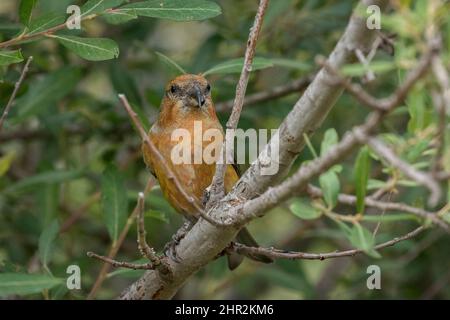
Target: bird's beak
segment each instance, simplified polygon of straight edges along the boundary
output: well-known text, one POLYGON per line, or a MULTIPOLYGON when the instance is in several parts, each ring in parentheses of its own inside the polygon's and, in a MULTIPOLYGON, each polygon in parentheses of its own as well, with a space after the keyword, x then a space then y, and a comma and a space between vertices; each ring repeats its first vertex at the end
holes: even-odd
POLYGON ((195 96, 197 100, 198 104, 198 107, 202 107, 205 103, 205 98, 200 89, 198 86, 195 86, 194 88, 195 92, 195 96))

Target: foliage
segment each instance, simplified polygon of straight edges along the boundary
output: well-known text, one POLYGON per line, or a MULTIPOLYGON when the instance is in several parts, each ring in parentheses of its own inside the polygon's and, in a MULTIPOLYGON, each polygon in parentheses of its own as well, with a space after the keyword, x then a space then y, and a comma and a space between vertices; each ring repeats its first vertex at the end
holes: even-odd
MULTIPOLYGON (((93 0, 85 1, 1 0, 0 8, 0 105, 5 107, 26 58, 33 55, 34 60, 0 135, 0 297, 20 296, 38 299, 85 299, 97 276, 101 262, 86 257, 87 250, 105 254, 117 240, 149 176, 140 155, 140 140, 123 110, 119 108, 117 93, 125 93, 146 127, 154 121, 166 82, 179 73, 204 73, 211 82, 213 98, 216 103, 232 99, 243 60, 243 52, 256 7, 255 1, 165 0, 149 1, 93 0), (74 263, 82 269, 82 290, 58 291, 67 276, 66 268, 74 263), (62 26, 68 17, 66 7, 74 3, 81 5, 82 30, 69 30, 62 26), (9 39, 17 39, 13 46, 2 47, 9 39)), ((251 224, 250 229, 261 244, 308 252, 331 252, 338 249, 359 248, 366 253, 358 257, 320 261, 280 261, 268 266, 247 261, 231 275, 223 258, 214 261, 195 276, 179 294, 178 298, 415 298, 428 297, 450 299, 449 285, 433 291, 441 279, 449 279, 450 238, 438 229, 383 251, 375 251, 374 246, 429 222, 405 212, 385 212, 366 206, 364 197, 389 185, 391 198, 421 208, 426 207, 427 191, 365 146, 346 161, 321 174, 314 183, 324 195, 313 200, 302 196, 276 208, 273 213, 251 224), (383 273, 382 290, 366 290, 366 267, 372 264, 380 265, 383 273), (355 195, 357 199, 355 207, 338 203, 339 192, 355 195), (340 221, 336 213, 361 217, 352 221, 340 221), (382 224, 376 237, 372 233, 378 222, 382 224)), ((326 0, 302 1, 271 1, 265 20, 247 94, 268 90, 316 71, 315 56, 329 54, 344 29, 352 10, 352 1, 326 0)), ((368 68, 377 76, 368 88, 377 97, 387 97, 404 77, 405 71, 415 65, 425 42, 423 35, 427 25, 427 0, 396 2, 397 8, 383 18, 383 33, 396 33, 394 55, 380 49, 368 67, 358 63, 349 64, 339 71, 363 83, 368 68)), ((440 117, 434 108, 433 94, 439 86, 428 78, 422 78, 402 106, 383 123, 383 139, 401 158, 419 169, 431 169, 436 151, 436 134, 440 117)), ((315 157, 323 155, 339 141, 346 130, 363 121, 368 111, 345 92, 319 130, 311 137, 292 170, 315 157)), ((146 198, 146 225, 149 243, 160 250, 183 222, 155 187, 146 198)), ((298 93, 244 107, 239 126, 243 128, 277 128, 299 97, 298 93)), ((114 298, 123 287, 140 276, 142 271, 118 269, 110 272, 98 294, 98 298, 114 298)), ((450 63, 450 9, 446 4, 436 17, 444 42, 441 57, 448 70, 450 63)), ((119 251, 118 257, 131 261, 139 259, 134 223, 119 251)), ((443 163, 450 163, 450 132, 447 128, 443 163)), ((441 199, 440 208, 450 201, 450 190, 446 199, 441 199)), ((224 124, 229 113, 219 113, 220 119, 224 124)), ((448 206, 441 216, 450 220, 448 206)))

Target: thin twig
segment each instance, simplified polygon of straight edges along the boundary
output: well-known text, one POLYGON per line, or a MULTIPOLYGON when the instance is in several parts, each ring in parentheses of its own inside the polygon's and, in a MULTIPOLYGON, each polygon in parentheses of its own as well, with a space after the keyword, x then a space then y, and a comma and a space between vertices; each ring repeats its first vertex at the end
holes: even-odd
POLYGON ((233 143, 231 143, 234 139, 234 131, 237 127, 243 106, 246 91, 250 74, 252 69, 252 65, 258 39, 269 0, 260 0, 253 26, 250 31, 247 44, 242 71, 236 89, 236 93, 231 114, 227 122, 225 138, 221 150, 219 160, 216 165, 216 169, 211 184, 208 188, 209 195, 209 199, 206 205, 207 210, 215 205, 225 194, 225 185, 224 180, 227 164, 233 162, 233 143))
POLYGON ((433 56, 439 52, 435 46, 434 42, 430 42, 429 46, 415 68, 410 71, 406 76, 405 81, 388 99, 378 100, 378 104, 387 106, 386 111, 381 111, 377 108, 370 114, 362 125, 355 127, 346 133, 340 142, 332 147, 325 155, 313 160, 306 164, 301 166, 297 172, 276 187, 270 188, 257 197, 234 207, 230 211, 230 215, 239 223, 247 223, 257 217, 262 217, 270 209, 274 207, 282 201, 287 199, 293 194, 306 187, 310 180, 321 174, 346 157, 356 148, 367 141, 367 137, 370 137, 372 133, 379 125, 386 115, 401 103, 408 92, 419 79, 427 73, 433 56))
POLYGON ((158 269, 162 274, 169 275, 171 272, 170 268, 166 261, 158 256, 153 248, 149 246, 146 240, 146 234, 144 216, 144 206, 145 198, 144 193, 140 192, 138 196, 138 201, 137 205, 138 211, 137 231, 138 237, 138 248, 142 255, 142 256, 146 258, 151 262, 155 269, 158 269))
POLYGON ((435 156, 432 170, 435 177, 436 177, 438 172, 442 169, 442 162, 444 153, 445 145, 445 134, 447 122, 446 119, 446 108, 450 108, 450 77, 442 60, 437 54, 432 61, 432 69, 436 79, 440 87, 441 94, 439 99, 436 103, 436 108, 438 115, 438 122, 436 138, 436 147, 437 151, 435 156))
MULTIPOLYGON (((259 92, 246 96, 243 103, 243 106, 253 105, 286 96, 294 93, 298 93, 303 90, 309 85, 312 80, 313 76, 309 75, 310 76, 305 76, 295 80, 287 84, 280 85, 269 89, 265 91, 259 92)), ((234 99, 226 101, 215 104, 215 108, 217 112, 226 112, 230 111, 233 107, 234 103, 234 99)))
POLYGON ((0 131, 1 131, 3 124, 5 120, 8 115, 11 108, 18 92, 27 73, 29 69, 29 66, 34 57, 30 56, 27 60, 27 61, 22 71, 18 81, 15 84, 14 89, 6 106, 0 119, 0 131))
POLYGON ((126 262, 119 261, 109 258, 105 256, 102 256, 92 252, 87 252, 87 256, 91 258, 94 258, 104 262, 109 265, 113 266, 114 267, 119 267, 131 269, 136 270, 153 270, 154 266, 150 263, 142 264, 138 264, 126 262))
MULTIPOLYGON (((421 218, 428 219, 432 222, 440 227, 445 231, 450 232, 450 226, 436 215, 436 213, 430 212, 420 208, 413 207, 403 203, 397 202, 388 202, 384 201, 376 200, 370 197, 365 197, 365 206, 371 207, 386 211, 386 210, 410 213, 417 216, 421 218)), ((338 194, 338 202, 349 205, 355 205, 357 201, 356 196, 345 194, 338 194)), ((317 197, 322 197, 323 193, 320 189, 310 184, 307 187, 307 192, 310 196, 317 197)))
MULTIPOLYGON (((126 223, 116 242, 114 242, 109 251, 107 258, 112 260, 116 256, 130 229, 138 213, 138 206, 136 206, 128 218, 126 223)), ((110 269, 110 265, 105 262, 102 267, 91 290, 88 295, 87 299, 93 299, 96 295, 107 275, 110 269)), ((149 193, 155 184, 154 178, 150 177, 147 182, 144 192, 145 195, 149 193)))
POLYGON ((374 152, 384 159, 391 165, 401 171, 406 176, 429 189, 430 193, 430 197, 428 202, 430 206, 436 206, 442 194, 441 188, 438 182, 436 182, 432 176, 424 172, 420 171, 416 169, 406 162, 401 159, 386 145, 380 139, 373 137, 367 137, 367 143, 374 152))
POLYGON ((396 91, 396 92, 387 98, 379 99, 372 96, 363 89, 360 85, 351 83, 350 80, 341 75, 339 71, 335 69, 323 59, 319 58, 317 60, 318 64, 323 66, 335 79, 331 79, 341 85, 361 103, 375 110, 388 111, 403 102, 410 90, 417 80, 421 78, 428 70, 432 60, 435 55, 440 49, 440 45, 439 41, 432 40, 429 44, 428 51, 418 63, 417 67, 412 70, 412 72, 409 72, 404 81, 396 91))
POLYGON ((64 222, 61 226, 59 232, 62 233, 67 232, 71 227, 73 225, 84 215, 90 206, 91 206, 98 201, 99 201, 101 194, 100 192, 96 192, 96 193, 89 197, 89 199, 79 208, 73 211, 71 215, 64 222))
MULTIPOLYGON (((352 256, 365 252, 361 249, 355 249, 325 253, 309 253, 290 251, 282 250, 273 248, 253 247, 249 247, 239 243, 234 243, 233 248, 238 254, 253 254, 264 255, 267 257, 274 259, 295 259, 318 260, 324 260, 326 259, 352 256)), ((421 226, 404 235, 374 246, 375 250, 383 249, 394 245, 400 242, 413 238, 425 230, 425 226, 421 226)))

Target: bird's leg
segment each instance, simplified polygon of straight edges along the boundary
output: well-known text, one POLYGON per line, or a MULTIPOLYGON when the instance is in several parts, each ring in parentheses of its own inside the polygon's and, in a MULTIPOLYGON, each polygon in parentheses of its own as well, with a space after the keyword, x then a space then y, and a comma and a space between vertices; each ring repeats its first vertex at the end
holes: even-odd
POLYGON ((176 252, 176 247, 185 236, 192 228, 195 223, 195 222, 189 220, 185 220, 184 224, 182 226, 172 237, 171 241, 170 241, 165 245, 164 249, 165 255, 169 257, 174 261, 179 263, 179 259, 176 252))

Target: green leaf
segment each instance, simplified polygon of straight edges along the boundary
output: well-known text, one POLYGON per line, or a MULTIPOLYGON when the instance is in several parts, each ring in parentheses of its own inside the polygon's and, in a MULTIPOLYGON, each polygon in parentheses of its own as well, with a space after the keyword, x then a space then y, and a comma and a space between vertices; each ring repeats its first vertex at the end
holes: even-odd
POLYGON ((15 157, 15 152, 10 152, 5 155, 1 157, 0 158, 0 177, 2 177, 9 169, 15 157))
POLYGON ((338 143, 338 135, 335 129, 334 128, 330 128, 325 132, 323 140, 322 139, 320 154, 321 156, 325 155, 332 146, 338 143))
POLYGON ((0 51, 0 66, 3 66, 21 62, 23 61, 23 57, 20 50, 13 50, 9 51, 0 51))
POLYGON ((378 214, 370 215, 364 215, 362 218, 363 221, 378 222, 389 222, 406 221, 411 220, 415 221, 419 221, 421 219, 416 216, 412 214, 402 213, 398 214, 386 214, 382 215, 378 214))
POLYGON ((19 7, 19 17, 21 22, 26 26, 28 26, 31 20, 32 15, 32 11, 37 3, 37 0, 21 0, 19 7))
POLYGON ((270 61, 276 66, 288 68, 306 72, 311 70, 312 69, 311 64, 310 64, 296 60, 291 59, 277 58, 271 58, 270 61))
POLYGON ((167 56, 159 52, 155 52, 155 53, 161 60, 161 61, 176 73, 179 74, 186 74, 186 71, 178 64, 173 60, 167 56))
POLYGON ((107 228, 112 240, 116 241, 126 222, 127 216, 127 195, 126 190, 122 176, 114 165, 109 165, 105 170, 103 174, 101 183, 102 189, 102 202, 104 217, 107 228))
MULTIPOLYGON (((242 70, 244 62, 244 58, 238 58, 223 62, 209 69, 203 73, 203 75, 214 74, 221 74, 240 73, 242 70)), ((252 71, 268 68, 273 66, 273 63, 268 59, 259 57, 255 57, 253 61, 252 67, 252 71)))
POLYGON ((106 22, 115 25, 122 24, 132 20, 137 19, 138 16, 134 10, 130 10, 124 11, 119 9, 115 9, 115 10, 105 13, 102 17, 106 22))
POLYGON ((33 84, 25 95, 17 99, 17 106, 18 114, 14 121, 17 123, 22 121, 33 115, 42 113, 54 103, 58 101, 71 92, 74 87, 78 84, 81 74, 79 69, 71 67, 66 67, 52 73, 45 75, 41 81, 33 81, 33 84))
POLYGON ((341 69, 341 73, 346 76, 354 77, 359 76, 363 76, 369 70, 379 74, 394 70, 396 67, 395 63, 391 61, 375 61, 370 63, 368 69, 362 63, 350 64, 346 65, 341 69))
POLYGON ((38 293, 46 289, 49 289, 59 284, 63 283, 63 279, 55 278, 47 275, 29 274, 7 273, 0 273, 0 296, 4 297, 8 295, 25 295, 29 294, 38 293))
POLYGON ((163 1, 159 0, 151 0, 147 1, 139 2, 126 5, 120 8, 121 11, 134 11, 137 15, 141 16, 164 19, 179 21, 184 21, 203 20, 211 18, 221 14, 221 7, 214 2, 202 0, 192 0, 188 1, 182 0, 167 0, 163 1))
POLYGON ((369 150, 367 147, 363 147, 360 151, 357 157, 354 169, 354 173, 353 173, 357 199, 356 206, 358 213, 364 213, 365 199, 370 171, 371 166, 371 162, 369 154, 369 150))
POLYGON ((371 232, 360 224, 359 223, 355 223, 352 228, 349 236, 349 240, 353 246, 357 248, 362 250, 369 255, 376 258, 380 257, 379 253, 374 250, 375 241, 373 236, 371 232))
POLYGON ((51 29, 51 28, 64 23, 66 19, 65 15, 52 13, 48 13, 46 14, 31 21, 31 22, 28 27, 28 33, 26 34, 31 35, 51 29))
POLYGON ((119 49, 115 41, 105 38, 85 38, 73 36, 59 35, 52 35, 48 37, 57 39, 62 45, 70 50, 82 58, 89 61, 100 61, 112 59, 119 57, 119 49))
POLYGON ((70 180, 78 178, 84 173, 80 170, 69 170, 67 171, 51 171, 40 173, 31 177, 25 178, 14 184, 5 189, 4 192, 17 192, 33 187, 40 184, 47 183, 59 183, 70 180))
POLYGON ((101 13, 108 9, 114 8, 120 5, 126 1, 124 0, 88 0, 81 8, 81 18, 85 17, 89 15, 101 13))
POLYGON ((36 209, 39 213, 39 218, 42 228, 46 228, 52 221, 56 216, 58 210, 60 186, 54 183, 45 183, 36 191, 37 201, 36 209))
POLYGON ((161 221, 165 223, 169 223, 170 222, 168 217, 167 214, 161 211, 155 210, 149 210, 144 213, 145 218, 146 217, 147 217, 155 219, 161 221))
POLYGON ((45 269, 48 269, 48 264, 50 260, 52 255, 54 242, 58 235, 59 231, 59 225, 57 220, 55 219, 45 228, 40 236, 39 241, 39 245, 38 249, 40 261, 45 269))
POLYGON ((325 201, 328 205, 330 209, 334 208, 337 204, 337 200, 340 189, 340 184, 339 179, 337 175, 334 171, 329 171, 319 176, 319 182, 322 190, 325 201))
POLYGON ((310 220, 319 218, 322 214, 322 212, 321 211, 314 208, 305 202, 304 200, 296 199, 289 207, 292 213, 301 219, 310 220))

